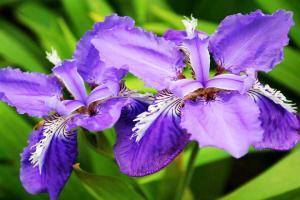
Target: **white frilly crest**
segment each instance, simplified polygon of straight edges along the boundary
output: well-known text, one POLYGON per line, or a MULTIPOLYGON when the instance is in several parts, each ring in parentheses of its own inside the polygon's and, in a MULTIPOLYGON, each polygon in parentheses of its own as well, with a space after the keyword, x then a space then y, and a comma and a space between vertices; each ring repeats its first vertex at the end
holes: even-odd
POLYGON ((38 143, 31 147, 31 148, 35 147, 35 151, 31 154, 29 160, 34 167, 39 167, 39 172, 42 173, 42 169, 45 156, 47 152, 47 150, 51 143, 51 140, 55 137, 62 137, 67 138, 70 133, 71 132, 67 130, 67 123, 70 118, 62 117, 57 114, 55 114, 45 119, 42 129, 43 137, 38 143))
POLYGON ((272 88, 268 85, 262 85, 260 82, 256 81, 249 93, 251 94, 256 93, 260 94, 268 98, 274 102, 275 103, 280 105, 284 108, 290 112, 295 113, 297 112, 297 108, 294 103, 290 100, 289 100, 278 90, 272 88))
POLYGON ((135 138, 136 142, 139 142, 141 140, 148 129, 155 121, 165 110, 171 106, 173 111, 172 114, 178 115, 179 117, 182 104, 182 100, 166 90, 162 90, 156 97, 155 101, 148 108, 148 110, 138 115, 133 121, 136 122, 135 127, 132 129, 133 133, 131 137, 131 139, 135 138))
POLYGON ((182 21, 183 25, 184 24, 186 30, 187 36, 188 38, 192 38, 194 35, 195 29, 196 31, 197 23, 198 23, 196 18, 194 18, 191 14, 191 18, 189 18, 185 16, 183 20, 182 21))
POLYGON ((55 65, 55 66, 60 64, 62 61, 58 54, 58 52, 53 48, 51 48, 51 52, 46 52, 46 57, 51 63, 55 65))

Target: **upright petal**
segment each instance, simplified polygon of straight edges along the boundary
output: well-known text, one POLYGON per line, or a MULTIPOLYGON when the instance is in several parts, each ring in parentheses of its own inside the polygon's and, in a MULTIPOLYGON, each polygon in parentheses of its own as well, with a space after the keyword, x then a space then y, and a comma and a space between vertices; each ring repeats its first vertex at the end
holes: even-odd
POLYGON ((200 39, 200 36, 196 36, 192 39, 185 39, 182 45, 183 47, 183 51, 186 53, 192 67, 195 73, 196 79, 197 80, 201 82, 203 84, 207 81, 209 76, 210 62, 210 57, 208 49, 208 38, 204 39, 200 39))
POLYGON ((271 15, 265 15, 259 10, 246 15, 238 14, 229 16, 224 19, 217 30, 211 38, 209 48, 215 59, 217 64, 234 73, 245 72, 248 68, 252 68, 258 71, 269 71, 283 59, 283 47, 287 45, 289 40, 288 37, 288 32, 293 24, 292 13, 280 10, 271 15))
POLYGON ((235 157, 238 158, 246 154, 250 145, 254 143, 262 140, 263 131, 260 125, 259 116, 259 110, 248 95, 243 95, 232 93, 220 93, 217 98, 213 101, 206 102, 199 98, 197 102, 189 101, 185 103, 182 114, 182 121, 181 126, 187 130, 191 135, 191 139, 195 140, 199 142, 200 147, 210 146, 226 150, 235 157))
POLYGON ((90 131, 95 132, 101 131, 105 129, 110 128, 116 123, 119 118, 121 114, 122 108, 127 105, 130 101, 126 98, 121 97, 117 97, 115 98, 111 98, 104 102, 99 104, 93 108, 92 106, 88 113, 86 113, 76 116, 74 120, 76 125, 80 126, 90 131))
POLYGON ((25 73, 18 69, 6 68, 0 70, 0 100, 5 102, 12 106, 16 107, 18 112, 22 114, 27 113, 30 115, 38 117, 46 116, 51 111, 55 110, 60 102, 61 94, 62 89, 58 82, 56 78, 41 74, 37 73, 25 73))
POLYGON ((294 147, 300 139, 300 120, 292 106, 289 105, 289 104, 282 94, 278 91, 273 90, 269 87, 267 88, 260 85, 262 87, 257 87, 257 84, 249 93, 254 99, 260 110, 260 118, 262 125, 264 131, 263 140, 254 144, 255 148, 260 149, 264 149, 266 148, 278 150, 288 150, 294 147))
POLYGON ((115 127, 117 132, 117 139, 114 150, 117 162, 122 172, 131 176, 144 176, 158 171, 170 163, 184 148, 188 142, 189 136, 183 132, 179 125, 180 119, 180 114, 181 100, 172 95, 168 92, 162 92, 146 112, 142 112, 147 108, 139 104, 132 106, 130 110, 125 110, 115 127), (136 120, 132 120, 140 113, 136 120), (138 121, 134 128, 134 121, 138 121))
POLYGON ((149 86, 154 87, 160 90, 166 88, 170 80, 173 80, 177 78, 177 73, 181 70, 183 62, 183 56, 180 52, 175 43, 168 41, 149 32, 147 32, 139 28, 122 28, 124 29, 112 30, 105 30, 98 34, 96 38, 91 41, 99 52, 101 59, 108 67, 112 67, 126 69, 143 80, 149 86))
POLYGON ((83 79, 82 78, 79 74, 75 65, 75 62, 66 60, 62 64, 57 66, 53 68, 53 72, 64 84, 70 93, 74 96, 75 100, 79 100, 83 102, 85 102, 87 97, 86 91, 83 79))
POLYGON ((105 72, 107 69, 104 63, 100 60, 98 51, 95 48, 91 43, 91 41, 97 34, 103 30, 110 29, 125 28, 134 27, 134 21, 129 17, 121 17, 114 14, 110 16, 107 16, 103 22, 96 23, 91 31, 88 31, 80 40, 77 45, 77 47, 73 57, 77 64, 78 71, 85 81, 92 84, 99 84, 103 82, 105 78, 105 72))
POLYGON ((20 179, 25 189, 30 193, 35 194, 43 192, 48 192, 51 200, 55 200, 64 186, 70 175, 72 170, 72 165, 74 164, 77 154, 77 149, 76 132, 69 130, 65 118, 59 117, 55 115, 45 121, 44 125, 40 128, 32 133, 28 142, 28 146, 24 150, 21 156, 21 166, 20 179))

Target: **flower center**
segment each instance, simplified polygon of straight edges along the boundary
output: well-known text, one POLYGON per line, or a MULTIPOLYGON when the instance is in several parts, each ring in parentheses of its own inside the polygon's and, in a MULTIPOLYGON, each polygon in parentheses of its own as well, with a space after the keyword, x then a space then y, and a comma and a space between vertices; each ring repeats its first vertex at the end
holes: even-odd
POLYGON ((201 88, 196 90, 188 95, 184 97, 184 100, 189 100, 196 101, 197 98, 200 97, 204 98, 206 101, 214 100, 216 96, 217 93, 221 91, 223 91, 223 89, 215 88, 211 87, 213 88, 201 88))

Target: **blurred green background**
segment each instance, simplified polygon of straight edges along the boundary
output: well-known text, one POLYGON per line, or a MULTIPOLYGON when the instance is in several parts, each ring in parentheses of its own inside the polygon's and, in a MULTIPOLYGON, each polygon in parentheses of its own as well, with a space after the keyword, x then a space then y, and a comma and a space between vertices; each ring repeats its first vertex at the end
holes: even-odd
MULTIPOLYGON (((49 51, 53 46, 62 58, 70 58, 78 40, 87 30, 91 29, 94 22, 102 21, 104 16, 116 13, 133 17, 138 25, 148 30, 161 34, 168 28, 183 29, 181 18, 192 15, 199 19, 198 28, 211 34, 216 29, 217 25, 225 16, 240 12, 245 13, 260 9, 267 13, 280 9, 290 10, 294 12, 295 25, 290 32, 290 45, 285 48, 285 60, 269 74, 260 74, 262 81, 280 90, 290 99, 300 105, 300 1, 295 0, 169 0, 33 0, 0 0, 0 67, 12 66, 21 68, 28 71, 49 72, 52 66, 45 58, 45 51, 49 51)), ((300 199, 300 152, 297 147, 291 152, 253 151, 242 159, 237 160, 232 158, 226 153, 220 150, 207 148, 201 149, 196 159, 194 175, 189 186, 185 191, 182 199, 235 199, 239 200, 274 199, 300 199)), ((112 146, 114 142, 114 130, 108 130, 101 134, 94 134, 81 131, 79 135, 79 146, 80 154, 78 160, 82 169, 86 171, 77 170, 72 176, 61 194, 60 199, 109 199, 143 199, 160 200, 178 198, 178 190, 180 179, 184 176, 188 158, 191 152, 190 146, 168 167, 157 174, 141 178, 131 178, 121 174, 112 157, 112 146)), ((48 199, 47 195, 39 195, 33 196, 25 192, 19 181, 19 155, 26 144, 28 135, 38 120, 19 115, 11 108, 0 102, 0 199, 12 200, 39 199, 48 199)), ((127 82, 139 89, 143 86, 141 81, 131 79, 127 82)))

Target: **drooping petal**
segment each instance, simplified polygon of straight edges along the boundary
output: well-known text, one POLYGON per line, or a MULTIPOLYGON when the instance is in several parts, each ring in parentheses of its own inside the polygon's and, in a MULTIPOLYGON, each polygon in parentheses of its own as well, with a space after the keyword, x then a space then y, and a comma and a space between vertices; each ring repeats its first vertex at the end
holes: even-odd
POLYGON ((160 90, 166 88, 167 88, 168 82, 177 78, 177 73, 181 70, 183 63, 183 56, 175 44, 174 42, 168 41, 149 32, 147 32, 139 28, 122 28, 124 29, 112 30, 105 30, 98 34, 96 38, 91 41, 99 52, 101 60, 109 67, 112 67, 124 69, 128 69, 132 73, 142 79, 146 84, 148 86, 154 87, 160 90))
POLYGON ((91 31, 89 31, 82 37, 78 43, 73 57, 77 64, 78 71, 85 81, 92 84, 99 84, 105 81, 106 77, 106 72, 108 69, 106 68, 104 63, 100 60, 98 51, 95 48, 91 43, 91 41, 97 34, 103 30, 110 29, 125 28, 129 28, 134 26, 134 21, 129 17, 121 17, 115 14, 111 15, 112 16, 107 16, 103 22, 96 23, 91 31))
POLYGON ((20 178, 24 188, 30 193, 35 194, 43 192, 49 193, 50 199, 55 200, 64 186, 70 175, 72 170, 72 165, 74 164, 77 154, 77 149, 76 132, 70 130, 65 119, 57 116, 52 116, 51 118, 47 119, 42 127, 32 133, 28 142, 28 146, 24 150, 21 156, 21 165, 20 178))
POLYGON ((93 110, 89 111, 91 113, 87 113, 79 115, 74 119, 76 125, 80 126, 90 131, 95 132, 101 131, 105 129, 110 128, 116 123, 119 118, 120 117, 122 108, 127 105, 130 101, 126 98, 120 97, 121 98, 117 97, 116 98, 112 98, 96 106, 93 110))
POLYGON ((37 73, 27 73, 17 69, 8 68, 0 69, 0 100, 5 102, 12 106, 16 107, 18 112, 22 114, 27 113, 30 115, 38 117, 46 116, 51 111, 55 110, 60 102, 61 94, 62 89, 58 82, 56 78, 41 74, 37 73))
POLYGON ((293 24, 292 13, 280 10, 271 15, 265 15, 259 10, 246 15, 238 14, 229 16, 224 19, 217 30, 210 39, 210 50, 214 57, 218 65, 219 65, 234 73, 245 72, 247 68, 252 68, 258 71, 269 71, 283 59, 283 47, 287 45, 289 40, 288 35, 289 30, 293 24))
POLYGON ((264 131, 263 140, 254 144, 254 147, 258 149, 266 149, 266 148, 278 150, 288 150, 294 147, 300 139, 300 121, 299 116, 297 116, 296 112, 293 108, 280 92, 274 90, 269 87, 265 87, 256 85, 249 93, 253 98, 258 106, 260 110, 260 118, 262 125, 264 131))
POLYGON ((169 88, 177 97, 181 97, 181 98, 196 90, 200 88, 203 88, 203 85, 199 81, 191 79, 179 79, 181 80, 174 81, 170 84, 169 88))
POLYGON ((53 72, 64 84, 70 93, 74 96, 75 100, 78 100, 84 102, 86 101, 87 95, 83 79, 82 78, 79 74, 77 70, 77 68, 74 61, 70 61, 66 60, 62 64, 57 66, 53 68, 53 72))
POLYGON ((179 125, 180 121, 180 114, 181 100, 167 92, 164 92, 159 95, 155 101, 146 112, 142 113, 146 108, 144 107, 136 107, 132 108, 132 112, 128 111, 124 113, 116 125, 117 139, 114 150, 115 150, 115 156, 118 164, 122 172, 131 176, 144 176, 158 171, 167 165, 181 152, 188 142, 189 134, 185 134, 179 125), (134 121, 138 121, 134 128, 134 132, 131 131, 134 126, 134 121), (135 116, 140 113, 136 120, 133 120, 135 116))
POLYGON ((199 142, 200 147, 210 146, 226 150, 232 155, 237 158, 247 154, 249 146, 262 140, 263 131, 260 125, 259 116, 259 110, 249 96, 231 93, 225 93, 223 94, 219 93, 217 98, 213 101, 206 102, 200 98, 196 102, 188 101, 186 102, 182 112, 182 121, 181 126, 187 130, 191 135, 191 139, 195 140, 199 142))
POLYGON ((232 74, 223 74, 215 76, 206 82, 205 87, 210 88, 208 87, 222 88, 220 89, 239 91, 240 93, 244 93, 248 91, 252 86, 255 82, 255 81, 256 80, 251 77, 243 75, 243 76, 232 74))
POLYGON ((197 80, 201 82, 203 84, 208 80, 210 65, 210 57, 208 49, 208 38, 204 39, 200 39, 197 35, 192 39, 188 39, 184 40, 183 44, 183 49, 186 53, 192 67, 195 73, 196 79, 197 80))

